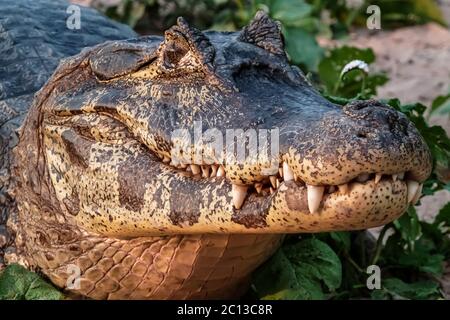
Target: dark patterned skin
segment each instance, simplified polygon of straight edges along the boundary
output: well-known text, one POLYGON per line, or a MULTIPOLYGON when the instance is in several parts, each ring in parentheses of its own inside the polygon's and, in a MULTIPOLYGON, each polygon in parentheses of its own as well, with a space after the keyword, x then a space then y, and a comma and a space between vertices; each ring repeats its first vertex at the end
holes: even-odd
POLYGON ((181 19, 161 37, 152 36, 100 44, 62 61, 56 71, 35 98, 20 131, 18 145, 13 149, 12 174, 12 201, 9 210, 9 226, 15 238, 15 252, 7 256, 9 262, 18 261, 45 274, 58 287, 92 298, 105 299, 163 299, 224 298, 237 297, 245 291, 249 275, 278 248, 285 233, 364 229, 384 224, 400 216, 420 195, 421 185, 431 172, 431 154, 412 123, 403 115, 376 101, 356 101, 343 107, 335 105, 323 98, 307 81, 299 69, 288 63, 279 24, 259 11, 252 22, 239 33, 200 32, 181 19), (176 163, 172 133, 183 126, 190 128, 200 119, 204 129, 279 129, 279 151, 270 159, 260 162, 251 161, 251 156, 242 163, 220 162, 217 153, 193 142, 190 151, 203 153, 202 162, 176 163), (80 270, 79 288, 69 287, 73 265, 80 270), (274 171, 270 160, 278 162, 274 171))
MULTIPOLYGON (((50 77, 58 65, 61 59, 78 53, 85 47, 89 47, 110 40, 117 40, 135 37, 136 33, 128 27, 112 21, 101 15, 95 10, 81 7, 82 26, 80 30, 71 30, 67 28, 66 21, 69 15, 66 11, 69 5, 66 1, 60 0, 19 0, 15 1, 5 0, 0 0, 0 238, 3 234, 8 212, 14 209, 14 202, 11 196, 7 194, 10 182, 10 151, 16 144, 18 140, 17 129, 21 125, 30 106, 34 95, 50 77)), ((3 262, 2 240, 0 240, 0 270, 3 262)), ((14 237, 3 235, 11 242, 14 237)))

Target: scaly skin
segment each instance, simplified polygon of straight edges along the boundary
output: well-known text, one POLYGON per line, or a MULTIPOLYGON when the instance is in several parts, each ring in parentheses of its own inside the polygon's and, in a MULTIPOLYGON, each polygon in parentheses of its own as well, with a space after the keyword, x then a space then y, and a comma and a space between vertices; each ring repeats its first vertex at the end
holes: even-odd
POLYGON ((5 255, 11 255, 14 251, 13 243, 14 237, 5 232, 7 216, 16 209, 14 198, 9 195, 10 185, 10 166, 11 150, 18 142, 17 130, 21 125, 30 106, 34 95, 45 83, 56 69, 61 59, 78 53, 85 47, 90 47, 109 40, 116 40, 136 37, 137 35, 132 29, 109 19, 92 9, 80 7, 82 22, 80 31, 67 28, 66 21, 70 14, 66 12, 70 4, 63 0, 0 0, 0 23, 1 37, 0 44, 0 270, 3 265, 3 251, 8 245, 5 255))
POLYGON ((275 251, 285 233, 364 229, 389 222, 401 215, 418 196, 417 186, 427 178, 431 170, 431 157, 426 144, 405 116, 376 101, 355 102, 343 107, 334 105, 323 98, 309 85, 299 70, 288 63, 279 26, 260 11, 251 24, 238 33, 201 32, 191 27, 181 18, 163 37, 148 37, 102 44, 64 61, 36 97, 22 128, 18 145, 14 150, 13 171, 17 209, 15 220, 16 244, 20 255, 33 267, 43 272, 58 286, 92 298, 160 298, 226 298, 239 297, 251 272, 275 251), (198 144, 191 144, 192 152, 203 151, 203 171, 199 173, 194 161, 188 170, 177 164, 171 134, 182 126, 191 128, 196 120, 202 120, 203 129, 279 129, 279 152, 270 159, 255 163, 251 157, 243 163, 219 162, 217 154, 198 144), (67 288, 73 264, 81 269, 80 288, 67 288), (270 171, 271 160, 279 162, 284 170, 270 171), (391 175, 401 174, 405 176, 397 179, 391 175))

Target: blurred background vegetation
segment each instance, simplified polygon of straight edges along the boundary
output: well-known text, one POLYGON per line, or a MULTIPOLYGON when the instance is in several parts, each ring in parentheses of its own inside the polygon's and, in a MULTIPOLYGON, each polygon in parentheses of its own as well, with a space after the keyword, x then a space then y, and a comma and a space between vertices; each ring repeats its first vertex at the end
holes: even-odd
POLYGON ((271 17, 283 23, 283 30, 289 55, 294 63, 303 65, 304 70, 317 71, 318 63, 325 53, 315 40, 317 36, 327 37, 332 39, 346 37, 351 28, 358 27, 364 27, 368 16, 366 10, 369 5, 376 5, 382 8, 381 22, 384 29, 407 25, 419 24, 434 21, 442 25, 446 24, 439 6, 434 1, 426 0, 373 0, 369 1, 357 0, 257 0, 250 1, 240 0, 178 0, 174 1, 160 0, 93 0, 93 5, 103 11, 112 18, 130 25, 137 31, 143 34, 160 34, 166 29, 175 23, 177 17, 181 15, 200 29, 211 29, 223 31, 232 31, 240 29, 249 22, 257 10, 261 9, 269 12, 271 17))

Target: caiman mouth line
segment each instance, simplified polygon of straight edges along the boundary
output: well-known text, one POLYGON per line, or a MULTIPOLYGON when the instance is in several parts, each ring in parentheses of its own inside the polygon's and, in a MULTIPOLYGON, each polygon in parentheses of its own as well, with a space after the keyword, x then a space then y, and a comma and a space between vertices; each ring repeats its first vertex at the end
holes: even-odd
MULTIPOLYGON (((352 189, 356 187, 374 182, 373 186, 376 187, 380 181, 388 183, 393 183, 399 181, 403 181, 407 188, 407 204, 416 204, 419 199, 422 192, 423 184, 412 179, 408 179, 409 172, 400 172, 396 174, 372 173, 361 173, 355 178, 350 180, 343 184, 335 185, 310 185, 305 183, 289 166, 284 160, 280 165, 277 175, 266 176, 259 182, 245 185, 228 182, 232 184, 232 188, 233 204, 235 209, 240 210, 248 196, 252 194, 262 197, 268 197, 276 193, 279 188, 286 182, 290 181, 294 181, 298 186, 307 188, 307 193, 308 209, 311 214, 317 213, 325 196, 332 194, 349 195, 352 189)), ((161 161, 177 173, 187 177, 207 179, 218 178, 226 179, 226 166, 217 164, 208 165, 188 164, 182 164, 175 166, 169 157, 164 156, 161 161)))

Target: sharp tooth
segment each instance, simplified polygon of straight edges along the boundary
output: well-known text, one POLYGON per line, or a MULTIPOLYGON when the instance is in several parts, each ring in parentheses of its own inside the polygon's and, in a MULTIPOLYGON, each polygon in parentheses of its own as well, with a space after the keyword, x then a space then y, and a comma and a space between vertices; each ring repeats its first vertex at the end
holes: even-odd
POLYGON ((412 204, 415 205, 418 201, 419 200, 422 193, 423 184, 419 184, 419 186, 415 195, 412 200, 412 204))
POLYGON ((277 179, 276 182, 276 188, 278 189, 281 183, 279 179, 277 179))
POLYGON ((376 174, 375 177, 375 184, 378 184, 382 177, 382 174, 376 174))
POLYGON ((180 174, 185 177, 191 177, 191 172, 189 171, 180 171, 180 174))
POLYGON ((419 183, 413 180, 407 180, 407 202, 410 203, 411 203, 417 192, 419 188, 419 183))
POLYGON ((270 187, 270 194, 273 194, 274 192, 274 188, 270 187))
POLYGON ((181 164, 178 166, 182 169, 185 169, 189 166, 186 164, 181 164))
POLYGON ((277 184, 276 186, 277 180, 275 176, 270 176, 270 181, 273 188, 276 188, 277 184))
POLYGON ((255 188, 258 194, 260 194, 262 190, 263 186, 263 184, 261 183, 255 183, 255 188))
POLYGON ((236 209, 240 209, 246 197, 247 191, 247 186, 233 184, 232 186, 232 190, 233 204, 236 209))
POLYGON ((218 169, 218 165, 211 165, 211 167, 212 171, 210 176, 213 177, 215 177, 217 174, 218 169))
POLYGON ((281 168, 279 168, 279 176, 283 178, 283 169, 281 168))
POLYGON ((338 186, 339 192, 343 194, 347 194, 349 190, 348 184, 343 184, 338 186))
POLYGON ((289 181, 294 179, 294 173, 287 163, 288 162, 284 162, 283 165, 283 176, 285 181, 289 181))
POLYGON ((220 166, 218 169, 217 173, 217 177, 220 177, 225 176, 225 171, 223 167, 224 166, 220 166))
POLYGON ((393 174, 392 177, 393 181, 397 181, 398 175, 397 174, 393 174))
POLYGON ((405 175, 405 172, 402 172, 398 174, 398 178, 401 180, 403 180, 405 175))
POLYGON ((307 190, 308 206, 310 213, 314 213, 318 211, 323 195, 325 187, 321 186, 317 186, 307 185, 307 190))
POLYGON ((169 163, 171 160, 169 157, 165 156, 164 155, 163 162, 165 163, 169 163))
POLYGON ((369 178, 369 174, 367 173, 362 173, 364 174, 360 174, 356 179, 357 181, 362 183, 363 182, 367 181, 369 178))
POLYGON ((201 170, 199 165, 191 164, 190 166, 191 170, 194 175, 198 174, 202 171, 201 170))
POLYGON ((201 167, 202 172, 202 176, 208 178, 209 176, 209 166, 203 165, 201 167))

